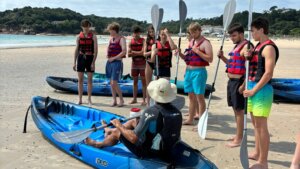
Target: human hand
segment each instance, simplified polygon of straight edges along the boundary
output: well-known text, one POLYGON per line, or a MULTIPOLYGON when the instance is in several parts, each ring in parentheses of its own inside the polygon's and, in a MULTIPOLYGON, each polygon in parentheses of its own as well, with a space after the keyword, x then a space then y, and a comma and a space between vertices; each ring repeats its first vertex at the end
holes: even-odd
POLYGON ((221 50, 219 50, 217 56, 219 57, 217 58, 221 58, 220 59, 224 57, 224 52, 221 50))
POLYGON ((238 90, 239 93, 242 94, 243 94, 244 89, 245 91, 245 86, 243 85, 241 85, 238 90))
POLYGON ((248 51, 248 49, 244 52, 244 56, 247 60, 251 60, 253 55, 253 49, 249 49, 248 51))
POLYGON ((115 60, 114 57, 112 57, 108 58, 109 63, 110 62, 113 62, 115 60))
POLYGON ((252 90, 244 90, 243 93, 244 97, 250 97, 254 95, 256 93, 252 90))
POLYGON ((169 35, 168 29, 166 28, 162 31, 167 35, 169 35))
POLYGON ((120 128, 122 126, 121 122, 117 119, 113 119, 111 122, 116 128, 120 128))
POLYGON ((94 71, 95 69, 95 63, 92 63, 91 66, 91 70, 94 71))
POLYGON ((197 53, 199 51, 198 47, 194 46, 193 45, 192 50, 193 52, 197 53))
POLYGON ((73 65, 73 70, 76 71, 76 64, 73 65))

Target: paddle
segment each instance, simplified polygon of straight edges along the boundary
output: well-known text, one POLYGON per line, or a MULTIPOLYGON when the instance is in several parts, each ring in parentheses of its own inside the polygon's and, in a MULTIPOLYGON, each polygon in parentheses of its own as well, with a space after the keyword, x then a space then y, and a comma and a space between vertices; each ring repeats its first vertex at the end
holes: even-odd
MULTIPOLYGON (((179 0, 179 17, 180 25, 179 34, 179 38, 178 49, 180 49, 181 42, 181 38, 182 28, 187 15, 187 8, 185 2, 183 0, 179 0)), ((177 53, 177 60, 176 71, 175 82, 175 86, 177 83, 178 70, 179 58, 179 53, 177 53)))
MULTIPOLYGON (((236 6, 236 1, 234 0, 229 0, 226 5, 224 10, 223 19, 223 29, 224 27, 223 33, 224 31, 220 50, 224 49, 223 48, 223 47, 226 31, 232 19, 235 12, 236 6)), ((211 99, 213 91, 214 90, 210 90, 210 93, 207 107, 205 112, 204 112, 199 120, 198 125, 198 132, 199 136, 203 139, 205 139, 207 130, 208 111, 210 104, 211 99)), ((214 89, 214 87, 218 71, 220 60, 220 58, 219 58, 215 72, 214 79, 212 85, 212 89, 214 89)))
MULTIPOLYGON (((245 98, 244 119, 244 126, 243 137, 240 149, 240 161, 244 169, 249 168, 248 154, 247 143, 247 112, 248 98, 245 98)), ((250 43, 251 37, 251 28, 252 16, 253 4, 253 0, 250 0, 249 4, 249 8, 248 25, 248 45, 247 47, 249 51, 250 49, 251 41, 250 43)), ((248 85, 249 67, 249 61, 247 58, 246 63, 246 72, 245 89, 247 90, 248 85)))

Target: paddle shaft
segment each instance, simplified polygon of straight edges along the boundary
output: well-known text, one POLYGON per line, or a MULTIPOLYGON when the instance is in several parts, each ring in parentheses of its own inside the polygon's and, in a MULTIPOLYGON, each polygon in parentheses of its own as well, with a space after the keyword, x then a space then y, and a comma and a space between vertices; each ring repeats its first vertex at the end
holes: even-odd
MULTIPOLYGON (((177 58, 176 71, 175 82, 175 86, 177 83, 178 72, 179 58, 179 53, 177 53, 177 58)), ((181 43, 181 29, 180 27, 180 32, 178 45, 178 49, 180 49, 181 43)))

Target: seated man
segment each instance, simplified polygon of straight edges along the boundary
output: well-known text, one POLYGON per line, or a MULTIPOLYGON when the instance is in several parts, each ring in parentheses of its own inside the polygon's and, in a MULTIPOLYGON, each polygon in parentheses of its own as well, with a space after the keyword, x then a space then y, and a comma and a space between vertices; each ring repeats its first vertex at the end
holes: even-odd
POLYGON ((168 80, 161 78, 161 79, 153 81, 149 84, 147 88, 149 95, 156 103, 155 105, 151 106, 145 110, 142 114, 141 118, 137 126, 133 131, 127 128, 117 119, 112 120, 111 122, 121 134, 120 137, 120 141, 134 154, 139 157, 160 157, 164 160, 169 161, 170 154, 172 149, 176 142, 180 141, 180 133, 182 125, 182 116, 180 111, 169 102, 173 101, 176 97, 177 88, 174 84, 170 84, 168 80))
MULTIPOLYGON (((116 128, 106 128, 108 127, 104 128, 105 135, 105 139, 101 142, 95 141, 88 137, 85 141, 86 144, 96 147, 101 148, 105 147, 110 146, 116 145, 119 141, 120 135, 121 135, 120 131, 116 128)), ((137 118, 129 120, 125 123, 122 125, 126 128, 132 130, 136 127, 139 122, 140 117, 137 117, 137 118)), ((141 114, 140 112, 130 112, 130 117, 132 117, 137 116, 141 114)), ((103 121, 101 121, 102 125, 106 125, 106 123, 103 119, 103 121)))

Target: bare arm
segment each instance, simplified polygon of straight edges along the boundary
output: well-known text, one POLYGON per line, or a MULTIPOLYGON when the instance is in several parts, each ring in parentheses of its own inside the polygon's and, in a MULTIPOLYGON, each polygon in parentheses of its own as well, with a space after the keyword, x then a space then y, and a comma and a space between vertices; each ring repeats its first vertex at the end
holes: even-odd
POLYGON ((219 50, 218 55, 219 58, 227 65, 228 64, 228 60, 224 55, 224 51, 223 50, 219 50))
POLYGON ((166 33, 167 39, 169 42, 171 50, 173 50, 177 49, 177 47, 169 34, 170 33, 166 33))
POLYGON ((77 59, 79 52, 78 54, 79 44, 79 36, 77 36, 76 41, 76 46, 74 54, 74 64, 73 69, 75 70, 76 63, 77 59))
POLYGON ((115 119, 110 122, 121 132, 121 133, 127 140, 134 144, 138 141, 138 137, 137 136, 134 132, 135 131, 125 128, 125 126, 121 124, 119 120, 115 119))
POLYGON ((147 53, 147 43, 145 39, 144 42, 143 48, 144 52, 144 57, 152 56, 151 55, 151 51, 148 51, 147 53))
MULTIPOLYGON (((132 51, 133 56, 143 56, 144 52, 144 44, 142 48, 140 51, 132 51)), ((145 39, 144 41, 143 39, 143 45, 144 43, 145 39)))
POLYGON ((95 35, 93 36, 94 46, 94 56, 92 64, 93 63, 94 65, 97 58, 98 50, 98 45, 97 36, 95 35))

